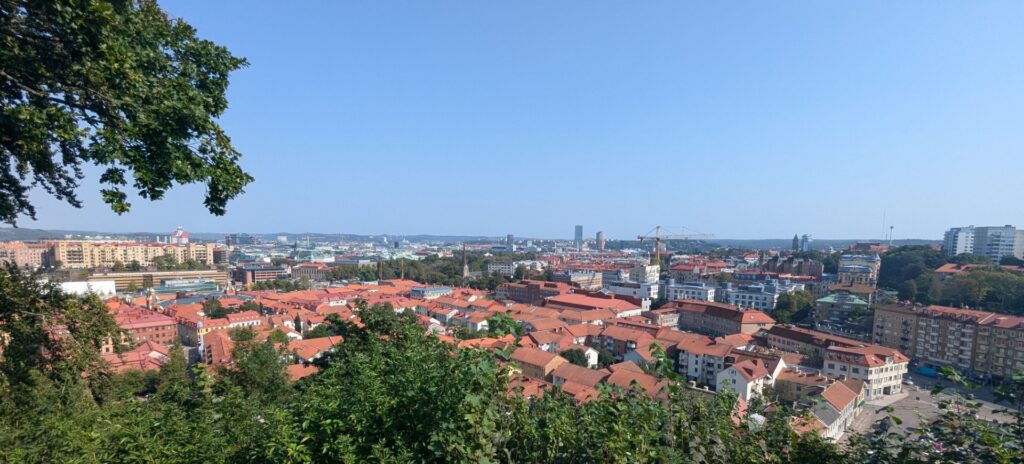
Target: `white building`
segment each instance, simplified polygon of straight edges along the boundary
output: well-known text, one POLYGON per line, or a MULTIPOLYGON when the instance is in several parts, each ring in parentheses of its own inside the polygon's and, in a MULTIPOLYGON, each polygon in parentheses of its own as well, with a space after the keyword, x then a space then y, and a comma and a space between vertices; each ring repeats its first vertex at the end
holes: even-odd
POLYGON ((903 378, 908 369, 909 359, 897 350, 876 345, 867 346, 851 347, 830 346, 826 351, 822 372, 838 378, 844 377, 864 381, 865 399, 870 400, 901 393, 903 378))
POLYGON ((658 282, 660 275, 660 265, 639 265, 629 270, 629 280, 635 282, 658 282))
POLYGON ((617 295, 628 296, 644 299, 657 299, 660 285, 656 282, 630 282, 610 282, 605 285, 605 289, 617 295))
POLYGON ((726 303, 742 308, 753 308, 768 313, 774 311, 780 294, 791 293, 804 290, 804 284, 771 280, 763 283, 738 285, 727 284, 724 289, 726 303))
POLYGON ((497 274, 508 277, 513 277, 516 267, 515 263, 511 262, 492 262, 487 264, 487 274, 490 275, 497 273, 497 274))
POLYGON ((743 401, 749 401, 754 397, 762 394, 765 386, 772 384, 772 376, 766 364, 761 359, 747 359, 729 366, 716 374, 716 390, 721 391, 728 389, 735 391, 743 401))
POLYGON ((108 281, 81 281, 61 282, 60 286, 63 293, 80 296, 90 294, 94 294, 102 298, 116 296, 115 281, 112 280, 108 281))
POLYGON ((673 279, 670 279, 669 284, 664 287, 664 296, 669 300, 688 299, 702 301, 715 301, 715 287, 702 283, 692 282, 688 283, 676 284, 673 279))
POLYGON ((998 262, 1002 257, 1011 256, 1024 259, 1024 230, 1017 230, 1014 226, 1006 225, 1004 226, 993 226, 977 227, 973 226, 953 228, 945 232, 943 248, 947 255, 952 256, 967 253, 985 257, 994 262, 998 262))

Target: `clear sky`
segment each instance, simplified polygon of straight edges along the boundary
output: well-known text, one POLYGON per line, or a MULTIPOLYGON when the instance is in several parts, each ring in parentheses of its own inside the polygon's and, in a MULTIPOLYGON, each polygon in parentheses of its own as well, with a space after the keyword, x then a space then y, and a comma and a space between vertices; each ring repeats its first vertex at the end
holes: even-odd
POLYGON ((308 1, 280 2, 163 0, 164 7, 252 63, 233 77, 223 122, 256 182, 217 219, 202 209, 200 187, 178 189, 156 204, 137 199, 132 212, 120 217, 108 211, 96 192, 94 171, 81 194, 87 206, 79 211, 38 195, 39 221, 22 220, 20 226, 118 231, 169 231, 179 225, 196 232, 303 232, 476 234, 571 238, 574 224, 584 224, 587 237, 603 229, 609 238, 629 238, 658 224, 714 233, 721 238, 783 238, 805 232, 824 239, 880 237, 884 211, 899 238, 939 238, 946 227, 961 225, 1024 224, 1024 2, 676 2, 308 1))

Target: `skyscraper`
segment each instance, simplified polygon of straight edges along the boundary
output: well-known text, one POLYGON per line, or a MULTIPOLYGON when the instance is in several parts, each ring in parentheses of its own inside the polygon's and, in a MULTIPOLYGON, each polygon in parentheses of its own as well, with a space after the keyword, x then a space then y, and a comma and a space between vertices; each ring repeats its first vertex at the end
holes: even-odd
POLYGON ((576 225, 575 228, 574 244, 577 250, 582 250, 583 242, 583 225, 576 225))
POLYGON ((598 250, 604 251, 606 245, 604 233, 603 231, 599 231, 596 235, 596 242, 598 250))
POLYGON ((516 247, 514 243, 514 235, 512 234, 507 234, 506 241, 506 249, 511 252, 512 252, 516 251, 516 247))
POLYGON ((800 245, 800 251, 807 252, 811 251, 811 244, 813 240, 810 234, 805 234, 801 236, 800 245))

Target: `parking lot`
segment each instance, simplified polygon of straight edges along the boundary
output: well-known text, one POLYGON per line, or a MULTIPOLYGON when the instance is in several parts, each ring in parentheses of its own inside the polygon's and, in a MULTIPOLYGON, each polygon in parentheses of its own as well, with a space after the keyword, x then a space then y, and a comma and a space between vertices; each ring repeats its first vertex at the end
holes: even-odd
POLYGON ((890 414, 882 409, 890 405, 893 409, 892 414, 903 422, 899 425, 893 424, 893 431, 901 430, 906 432, 918 429, 923 421, 932 421, 942 413, 938 406, 941 401, 953 399, 956 393, 960 393, 962 398, 972 398, 972 402, 982 403, 977 415, 980 419, 1004 422, 1012 421, 1012 417, 1004 413, 996 412, 1005 408, 1005 406, 994 403, 991 387, 966 390, 956 386, 947 381, 911 375, 907 377, 914 383, 913 387, 905 384, 903 393, 879 400, 867 402, 854 423, 853 430, 857 432, 865 432, 875 429, 877 422, 890 414), (941 383, 947 389, 936 395, 931 395, 930 390, 935 383, 941 383))

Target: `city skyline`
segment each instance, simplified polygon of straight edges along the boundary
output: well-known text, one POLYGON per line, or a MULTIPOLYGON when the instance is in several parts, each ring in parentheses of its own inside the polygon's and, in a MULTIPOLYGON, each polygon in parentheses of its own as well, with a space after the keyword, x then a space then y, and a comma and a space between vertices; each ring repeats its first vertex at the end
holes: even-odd
POLYGON ((232 76, 223 126, 244 156, 240 164, 257 178, 219 219, 202 208, 202 187, 190 186, 170 191, 162 201, 152 203, 129 195, 134 210, 123 216, 112 214, 97 194, 98 170, 87 168, 81 192, 86 207, 78 211, 35 190, 39 221, 22 218, 19 227, 119 232, 168 230, 183 224, 195 231, 335 231, 357 234, 410 234, 564 237, 574 223, 605 231, 609 239, 628 238, 661 223, 711 233, 722 239, 783 238, 806 233, 818 237, 881 238, 893 224, 894 237, 939 240, 949 226, 1020 224, 1024 208, 984 198, 1018 198, 1024 191, 1015 174, 1024 168, 1019 154, 1024 138, 1016 126, 1024 116, 1024 69, 1015 58, 1024 51, 1019 22, 1024 4, 941 5, 874 3, 849 7, 799 4, 679 5, 670 3, 592 8, 575 5, 465 5, 457 10, 435 5, 322 4, 287 10, 251 4, 172 1, 163 6, 252 63, 232 76), (245 21, 222 21, 245 8, 245 21), (505 179, 519 182, 513 190, 502 187, 505 179))

